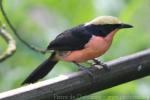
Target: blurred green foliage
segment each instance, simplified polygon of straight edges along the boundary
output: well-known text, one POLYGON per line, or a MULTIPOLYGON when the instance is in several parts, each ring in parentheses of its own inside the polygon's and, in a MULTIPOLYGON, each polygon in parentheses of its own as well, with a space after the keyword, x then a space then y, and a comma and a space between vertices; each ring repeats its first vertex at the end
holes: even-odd
MULTIPOLYGON (((110 15, 118 17, 124 22, 132 24, 135 28, 127 30, 122 30, 115 36, 114 41, 111 48, 106 54, 101 57, 102 60, 106 61, 110 60, 137 52, 146 49, 150 47, 150 27, 149 29, 150 23, 150 1, 148 0, 102 0, 37 0, 4 0, 4 6, 7 13, 13 24, 22 37, 29 43, 34 45, 40 48, 46 48, 49 42, 54 39, 56 35, 67 29, 90 20, 97 16, 110 15)), ((43 55, 33 51, 28 48, 18 41, 14 34, 12 34, 17 41, 17 52, 12 57, 5 61, 0 63, 0 92, 4 91, 19 87, 21 82, 28 76, 30 72, 38 66, 49 54, 43 55)), ((113 100, 146 100, 150 94, 149 77, 134 81, 100 92, 87 96, 77 99, 80 100, 113 100)), ((62 74, 77 71, 77 68, 73 64, 65 62, 61 62, 52 70, 53 71, 42 80, 47 79, 62 74)), ((0 36, 0 54, 6 49, 7 45, 0 36)), ((1 14, 0 15, 0 20, 3 24, 5 22, 1 14)))

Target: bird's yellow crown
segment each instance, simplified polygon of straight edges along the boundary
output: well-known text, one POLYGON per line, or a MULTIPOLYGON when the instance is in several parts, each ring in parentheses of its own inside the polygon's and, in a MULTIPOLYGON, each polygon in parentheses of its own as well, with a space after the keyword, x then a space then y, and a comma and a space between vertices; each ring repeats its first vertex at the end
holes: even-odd
POLYGON ((102 16, 98 17, 87 23, 84 25, 90 25, 91 24, 98 25, 111 24, 120 24, 121 22, 118 18, 111 16, 102 16))

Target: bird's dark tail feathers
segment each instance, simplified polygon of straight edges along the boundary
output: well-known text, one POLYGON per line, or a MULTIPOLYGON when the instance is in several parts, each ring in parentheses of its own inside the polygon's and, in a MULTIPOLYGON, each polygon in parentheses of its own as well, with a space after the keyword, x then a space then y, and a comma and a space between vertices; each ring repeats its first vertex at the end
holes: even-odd
POLYGON ((53 59, 55 55, 55 51, 51 56, 36 68, 25 80, 21 85, 23 85, 29 83, 33 83, 37 81, 47 75, 52 69, 55 65, 55 63, 56 65, 58 61, 54 61, 53 59))

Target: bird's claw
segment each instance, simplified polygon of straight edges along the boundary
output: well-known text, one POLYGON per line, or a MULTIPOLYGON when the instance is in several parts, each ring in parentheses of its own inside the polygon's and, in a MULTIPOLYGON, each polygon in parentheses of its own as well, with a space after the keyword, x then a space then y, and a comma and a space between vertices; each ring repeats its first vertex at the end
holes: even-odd
POLYGON ((108 64, 102 63, 103 62, 96 60, 98 59, 93 59, 94 63, 95 63, 94 66, 97 65, 99 65, 103 67, 105 69, 103 70, 110 71, 110 67, 108 66, 106 65, 108 64))
POLYGON ((93 73, 86 68, 82 68, 78 70, 82 71, 86 71, 84 72, 88 73, 89 76, 93 79, 94 79, 94 77, 93 73))
POLYGON ((79 70, 81 71, 85 71, 92 79, 95 79, 93 73, 89 70, 83 66, 79 64, 74 62, 74 64, 76 64, 77 65, 79 70))

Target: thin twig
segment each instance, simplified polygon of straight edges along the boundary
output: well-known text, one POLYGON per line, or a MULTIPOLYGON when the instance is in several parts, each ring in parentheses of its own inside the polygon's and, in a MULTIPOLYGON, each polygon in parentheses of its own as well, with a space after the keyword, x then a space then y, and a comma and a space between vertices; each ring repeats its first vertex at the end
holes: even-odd
POLYGON ((4 39, 7 43, 8 45, 7 49, 6 50, 3 54, 0 55, 0 62, 4 61, 5 60, 14 54, 16 50, 16 45, 15 41, 12 37, 8 32, 6 32, 4 27, 3 26, 0 30, 0 34, 4 39))
POLYGON ((5 12, 3 5, 3 0, 0 0, 0 8, 5 19, 8 24, 8 25, 12 30, 18 39, 29 48, 34 51, 39 52, 43 54, 47 53, 46 52, 46 50, 43 50, 36 47, 28 43, 23 39, 21 37, 13 26, 8 17, 7 18, 7 14, 5 12))

